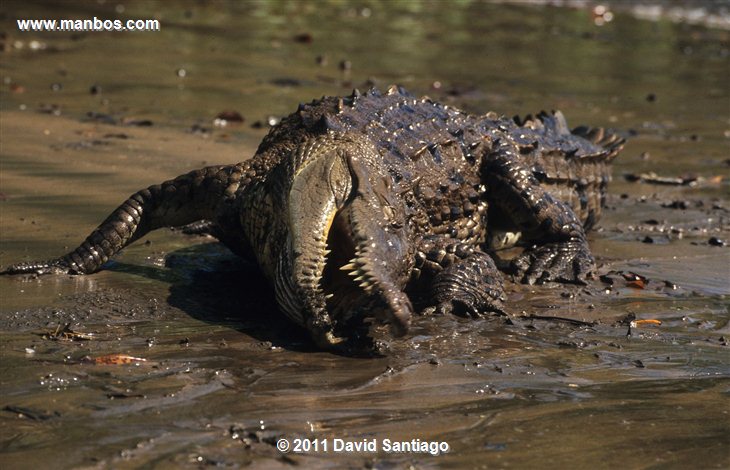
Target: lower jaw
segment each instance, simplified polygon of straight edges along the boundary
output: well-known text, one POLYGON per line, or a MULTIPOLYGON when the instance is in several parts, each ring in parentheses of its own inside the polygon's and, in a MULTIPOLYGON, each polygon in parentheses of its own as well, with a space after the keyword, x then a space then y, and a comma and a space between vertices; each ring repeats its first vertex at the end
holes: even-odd
POLYGON ((327 301, 327 309, 331 317, 337 325, 342 325, 360 321, 365 317, 370 309, 368 308, 372 301, 365 296, 363 292, 355 286, 348 286, 348 289, 343 289, 333 292, 334 296, 330 297, 327 301))

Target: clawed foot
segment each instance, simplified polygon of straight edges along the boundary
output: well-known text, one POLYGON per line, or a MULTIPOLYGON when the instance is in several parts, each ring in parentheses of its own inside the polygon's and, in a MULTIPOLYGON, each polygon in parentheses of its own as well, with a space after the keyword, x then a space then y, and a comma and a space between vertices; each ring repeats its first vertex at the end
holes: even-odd
POLYGON ((571 240, 566 242, 550 243, 532 248, 513 260, 511 266, 514 275, 524 283, 531 284, 541 284, 552 281, 569 283, 586 284, 587 277, 592 277, 595 267, 595 262, 584 240, 571 240))
POLYGON ((58 274, 78 274, 80 273, 71 268, 65 260, 61 259, 42 262, 31 262, 12 265, 0 271, 0 275, 17 275, 28 274, 35 275, 58 274))
POLYGON ((177 230, 187 235, 211 236, 215 236, 218 232, 218 226, 214 222, 207 220, 201 220, 182 226, 172 228, 175 230, 177 230))
POLYGON ((462 316, 477 317, 489 312, 504 313, 503 302, 505 300, 501 275, 490 256, 480 251, 475 251, 466 258, 458 261, 436 275, 432 285, 432 299, 435 306, 429 311, 441 313, 451 313, 462 316))
POLYGON ((434 306, 426 308, 422 313, 426 315, 433 313, 447 315, 451 314, 459 316, 476 318, 489 313, 507 314, 503 306, 504 297, 490 298, 486 303, 484 298, 479 302, 475 302, 474 299, 469 300, 465 299, 454 298, 443 301, 434 306))

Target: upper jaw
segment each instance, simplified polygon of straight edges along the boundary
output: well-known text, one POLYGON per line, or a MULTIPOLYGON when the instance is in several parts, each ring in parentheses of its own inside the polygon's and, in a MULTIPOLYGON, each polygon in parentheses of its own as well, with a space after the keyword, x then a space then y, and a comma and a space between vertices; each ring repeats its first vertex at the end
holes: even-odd
MULTIPOLYGON (((330 317, 342 326, 374 319, 389 324, 394 335, 401 336, 407 332, 412 312, 412 306, 406 295, 402 292, 404 276, 398 276, 399 266, 405 261, 400 256, 400 250, 392 250, 395 245, 382 231, 367 232, 358 219, 358 206, 363 201, 355 200, 338 212, 327 234, 328 248, 326 255, 326 268, 320 285, 327 299, 330 317)), ((368 224, 372 224, 372 219, 368 219, 368 224)))

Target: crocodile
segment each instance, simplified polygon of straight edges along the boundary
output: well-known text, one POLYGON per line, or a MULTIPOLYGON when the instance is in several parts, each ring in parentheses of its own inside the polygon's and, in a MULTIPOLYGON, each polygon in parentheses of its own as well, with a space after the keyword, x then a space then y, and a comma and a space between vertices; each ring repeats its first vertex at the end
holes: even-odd
POLYGON ((624 145, 624 138, 602 128, 579 127, 570 130, 561 111, 541 112, 534 116, 508 118, 492 112, 478 116, 430 99, 417 97, 394 85, 384 92, 374 89, 341 97, 325 97, 299 106, 298 110, 270 129, 252 158, 237 164, 205 167, 135 193, 109 215, 75 250, 54 260, 13 264, 1 274, 88 274, 99 270, 115 254, 153 229, 197 224, 238 255, 257 264, 273 288, 277 306, 290 320, 304 328, 318 345, 325 348, 338 348, 359 328, 374 321, 388 325, 394 337, 406 334, 414 313, 426 310, 469 316, 506 311, 502 271, 525 283, 583 283, 594 274, 595 264, 585 234, 598 220, 605 200, 611 162, 624 145), (499 264, 498 250, 519 245, 525 248, 518 256, 499 264))

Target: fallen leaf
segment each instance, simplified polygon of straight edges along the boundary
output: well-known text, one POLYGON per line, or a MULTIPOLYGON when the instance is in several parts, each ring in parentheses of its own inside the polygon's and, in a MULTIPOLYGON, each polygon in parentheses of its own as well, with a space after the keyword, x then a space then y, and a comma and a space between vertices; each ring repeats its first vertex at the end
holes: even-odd
POLYGON ((631 326, 634 327, 638 327, 648 325, 658 326, 662 324, 663 323, 659 320, 655 319, 643 319, 639 320, 635 320, 631 322, 631 326))
POLYGON ((645 277, 632 272, 622 272, 621 274, 626 281, 626 286, 639 289, 644 289, 649 280, 645 277))
POLYGON ((93 339, 93 333, 83 333, 75 331, 70 328, 70 322, 62 326, 59 324, 54 331, 50 331, 41 335, 42 339, 52 340, 75 341, 84 341, 93 339))
POLYGON ((91 358, 91 362, 98 365, 120 365, 133 364, 139 362, 145 362, 148 360, 146 359, 132 356, 124 354, 111 354, 107 355, 101 356, 95 358, 91 358))

